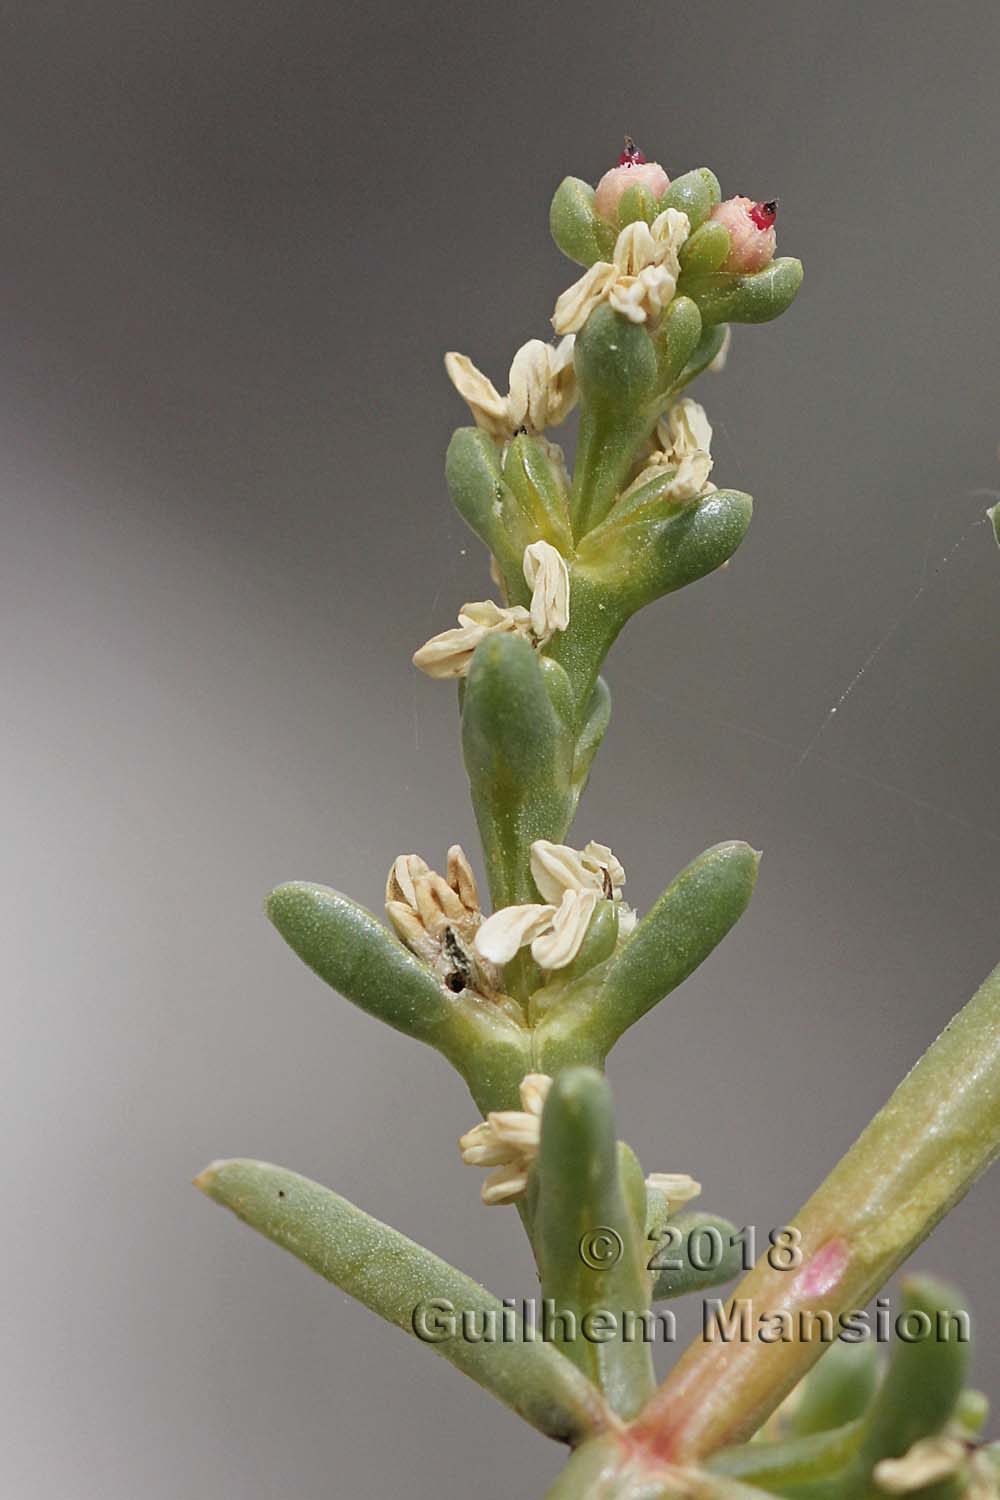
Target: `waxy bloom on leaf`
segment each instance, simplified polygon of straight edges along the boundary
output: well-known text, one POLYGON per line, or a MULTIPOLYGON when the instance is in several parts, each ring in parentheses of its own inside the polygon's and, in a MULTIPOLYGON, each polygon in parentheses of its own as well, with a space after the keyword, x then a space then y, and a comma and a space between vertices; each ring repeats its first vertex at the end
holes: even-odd
POLYGON ((463 1162, 471 1165, 496 1168, 483 1184, 481 1195, 484 1203, 491 1205, 513 1201, 524 1194, 530 1168, 539 1151, 542 1112, 552 1079, 546 1074, 528 1074, 522 1080, 519 1090, 523 1111, 492 1111, 486 1119, 461 1137, 459 1143, 463 1162))
POLYGON ((558 550, 548 542, 540 541, 526 547, 523 560, 523 573, 532 593, 530 610, 522 606, 502 607, 490 600, 465 604, 459 614, 459 625, 432 638, 413 655, 413 663, 429 676, 443 679, 467 676, 474 650, 487 635, 499 633, 517 633, 537 646, 545 645, 555 633, 568 628, 570 583, 568 566, 558 550))
POLYGON ((687 215, 670 207, 649 225, 640 220, 626 226, 617 237, 612 262, 597 261, 558 299, 552 321, 557 333, 575 333, 583 327, 594 308, 604 301, 632 322, 641 323, 655 319, 673 299, 680 270, 678 252, 689 235, 690 225, 687 215))
POLYGON ((509 394, 505 397, 500 395, 490 380, 464 355, 452 352, 445 355, 446 370, 456 389, 468 405, 478 426, 499 442, 507 443, 519 431, 537 434, 564 421, 576 403, 577 391, 573 361, 574 337, 565 337, 555 346, 533 338, 515 353, 509 372, 509 394))

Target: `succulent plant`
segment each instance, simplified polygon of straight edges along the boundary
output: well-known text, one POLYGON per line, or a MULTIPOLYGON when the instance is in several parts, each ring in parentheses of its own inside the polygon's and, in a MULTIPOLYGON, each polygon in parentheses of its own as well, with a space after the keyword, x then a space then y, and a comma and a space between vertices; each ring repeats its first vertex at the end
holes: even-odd
POLYGON ((300 882, 276 888, 267 909, 278 931, 317 975, 366 1012, 440 1051, 462 1076, 482 1117, 459 1142, 464 1162, 489 1171, 481 1190, 487 1206, 516 1205, 538 1266, 540 1318, 530 1315, 328 1189, 282 1168, 253 1160, 216 1161, 195 1180, 205 1193, 395 1325, 416 1336, 573 1454, 549 1495, 565 1500, 709 1500, 770 1494, 801 1500, 921 1493, 938 1500, 997 1497, 998 1457, 979 1440, 986 1398, 966 1388, 969 1319, 956 1292, 924 1275, 907 1279, 886 1369, 866 1332, 863 1308, 1000 1151, 1000 968, 961 1010, 802 1209, 769 1235, 756 1261, 748 1232, 693 1206, 700 1185, 683 1170, 644 1173, 633 1151, 617 1138, 604 1061, 620 1035, 690 975, 747 909, 757 876, 758 853, 738 840, 711 847, 679 873, 644 915, 626 904, 624 868, 607 844, 565 842, 612 709, 601 666, 613 641, 638 609, 721 568, 737 549, 752 519, 749 495, 711 483, 711 423, 685 388, 724 361, 731 324, 768 322, 791 305, 803 277, 799 261, 774 257, 776 203, 722 197, 716 175, 702 167, 672 179, 632 144, 596 187, 568 177, 555 192, 549 221, 557 246, 585 269, 555 304, 556 344, 533 340, 514 354, 506 396, 462 354, 447 355, 447 370, 475 421, 453 434, 445 468, 455 507, 488 549, 500 599, 470 603, 413 658, 432 679, 456 679, 462 744, 490 895, 486 912, 466 853, 452 845, 443 875, 414 853, 396 858, 387 878, 385 923, 339 891, 300 882), (658 1389, 650 1353, 659 1307, 682 1295, 703 1297, 704 1329, 658 1389), (547 433, 580 407, 574 470, 547 433), (729 1299, 704 1295, 747 1271, 729 1299))

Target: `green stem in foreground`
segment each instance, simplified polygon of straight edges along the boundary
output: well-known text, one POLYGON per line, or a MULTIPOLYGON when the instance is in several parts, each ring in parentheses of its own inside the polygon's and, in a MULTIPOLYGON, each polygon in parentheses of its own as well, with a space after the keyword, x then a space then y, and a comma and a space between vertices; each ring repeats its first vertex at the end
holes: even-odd
POLYGON ((763 1319, 787 1314, 794 1334, 789 1342, 767 1343, 756 1337, 731 1343, 703 1342, 692 1345, 643 1413, 634 1430, 638 1441, 667 1461, 689 1462, 750 1437, 829 1345, 822 1342, 819 1317, 806 1327, 802 1315, 829 1312, 835 1320, 864 1305, 1000 1153, 1000 970, 999 966, 931 1047, 795 1219, 803 1260, 797 1270, 774 1269, 765 1255, 735 1291, 731 1306, 749 1304, 753 1328, 763 1319))
POLYGON ((604 1393, 613 1409, 627 1418, 635 1414, 652 1393, 655 1385, 650 1346, 642 1337, 642 1322, 637 1320, 629 1338, 628 1319, 639 1320, 647 1310, 644 1191, 638 1220, 633 1216, 620 1169, 609 1086, 599 1072, 586 1068, 564 1070, 554 1081, 545 1106, 538 1164, 535 1240, 541 1270, 543 1299, 550 1300, 560 1326, 561 1348, 604 1393))

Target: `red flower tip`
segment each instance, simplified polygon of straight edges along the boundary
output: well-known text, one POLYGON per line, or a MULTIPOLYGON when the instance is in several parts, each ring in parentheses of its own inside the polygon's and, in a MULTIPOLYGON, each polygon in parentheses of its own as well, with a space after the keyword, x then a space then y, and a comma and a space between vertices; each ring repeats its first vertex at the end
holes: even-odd
POLYGON ((630 136, 625 135, 625 147, 618 161, 618 166, 631 166, 642 165, 646 163, 646 159, 644 155, 630 136))
POLYGON ((775 199, 767 202, 755 202, 748 211, 750 217, 758 229, 763 231, 771 228, 775 224, 779 200, 775 199))

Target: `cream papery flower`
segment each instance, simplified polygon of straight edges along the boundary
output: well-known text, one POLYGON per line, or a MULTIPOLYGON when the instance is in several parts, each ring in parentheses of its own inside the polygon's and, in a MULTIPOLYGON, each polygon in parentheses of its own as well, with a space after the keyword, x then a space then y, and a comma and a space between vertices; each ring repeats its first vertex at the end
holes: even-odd
POLYGON ((703 407, 696 401, 690 398, 683 398, 670 406, 657 425, 657 433, 662 446, 678 461, 699 451, 710 453, 713 434, 712 426, 703 407))
POLYGON ((385 894, 386 913, 402 943, 434 971, 441 983, 455 994, 467 989, 494 999, 504 999, 499 971, 475 953, 474 936, 483 919, 474 873, 460 844, 449 847, 447 859, 447 879, 431 869, 419 855, 407 854, 396 857, 388 875, 385 894))
POLYGON ((412 656, 413 664, 432 678, 442 679, 466 676, 475 649, 487 635, 499 633, 516 633, 528 638, 531 630, 531 613, 521 606, 503 608, 491 600, 464 604, 458 616, 459 625, 430 639, 412 656))
POLYGON ((657 424, 656 439, 659 445, 647 458, 643 469, 625 493, 629 494, 662 472, 664 467, 673 467, 676 472, 663 493, 666 498, 677 501, 695 499, 709 488, 709 478, 713 465, 711 446, 713 430, 703 407, 691 398, 684 398, 671 406, 657 424))
POLYGON ((655 320, 674 297, 680 270, 678 252, 690 233, 690 221, 685 213, 669 207, 649 225, 640 220, 626 226, 618 235, 611 262, 598 261, 558 298, 552 321, 556 332, 562 334, 578 332, 598 305, 606 299, 616 311, 636 323, 655 320))
POLYGON ((626 877, 624 868, 608 846, 591 841, 580 851, 543 840, 536 840, 531 847, 530 859, 532 876, 540 892, 548 902, 561 902, 566 891, 593 889, 599 891, 602 896, 617 903, 619 940, 629 936, 638 920, 635 910, 621 899, 626 877))
POLYGON ((484 1182, 481 1194, 484 1203, 491 1205, 513 1201, 524 1193, 530 1168, 539 1151, 542 1110, 553 1079, 547 1075, 534 1073, 525 1075, 519 1087, 522 1111, 495 1111, 459 1139, 463 1163, 496 1168, 484 1182))
MULTIPOLYGON (((475 941, 478 954, 497 967, 510 962, 521 947, 529 945, 535 962, 544 970, 557 970, 570 964, 579 952, 600 900, 619 900, 625 879, 624 869, 608 847, 591 842, 581 851, 540 839, 531 845, 531 872, 537 888, 546 899, 545 903, 510 906, 492 914, 477 930, 475 941)), ((634 924, 636 914, 619 903, 619 934, 626 935, 634 924)))
POLYGON ((476 936, 477 953, 499 967, 510 962, 521 947, 530 945, 532 957, 544 970, 555 970, 568 966, 578 954, 601 896, 599 890, 566 890, 559 904, 527 904, 503 908, 485 921, 476 936))
POLYGON ((540 893, 546 901, 558 903, 567 890, 596 889, 607 899, 619 899, 626 880, 624 868, 608 846, 591 841, 581 850, 543 840, 535 840, 531 846, 530 863, 532 877, 540 893))
POLYGON ((502 607, 490 600, 465 604, 459 614, 459 625, 432 638, 413 655, 413 663, 428 675, 439 679, 463 677, 467 674, 475 649, 486 636, 499 633, 516 633, 539 646, 546 644, 555 633, 568 628, 570 583, 568 566, 559 551, 548 542, 539 541, 526 547, 523 558, 524 577, 532 591, 530 610, 522 606, 502 607))
POLYGON ((732 333, 731 326, 726 324, 722 343, 716 354, 706 368, 712 373, 721 373, 726 367, 732 342, 732 333))
POLYGON ((947 1429, 933 1437, 922 1437, 900 1458, 882 1458, 873 1470, 873 1478, 878 1488, 891 1496, 904 1496, 937 1484, 965 1470, 969 1479, 965 1493, 972 1500, 996 1500, 998 1488, 996 1470, 988 1459, 971 1451, 966 1439, 947 1429))
POLYGON ((667 1199, 668 1207, 672 1211, 697 1198, 701 1192, 701 1184, 688 1174, 678 1173, 653 1173, 645 1178, 646 1187, 658 1191, 667 1199))
POLYGON ((576 403, 577 393, 573 356, 574 338, 570 336, 562 339, 556 347, 535 338, 523 345, 514 356, 509 373, 509 394, 502 397, 492 383, 465 355, 452 352, 445 355, 446 370, 456 389, 469 406, 477 425, 497 441, 508 442, 519 429, 535 434, 563 422, 576 403))
POLYGON ((557 632, 565 631, 569 622, 569 605, 570 583, 568 565, 557 549, 548 542, 542 540, 526 546, 523 561, 523 571, 526 582, 532 590, 530 613, 532 631, 538 645, 545 644, 557 632))

